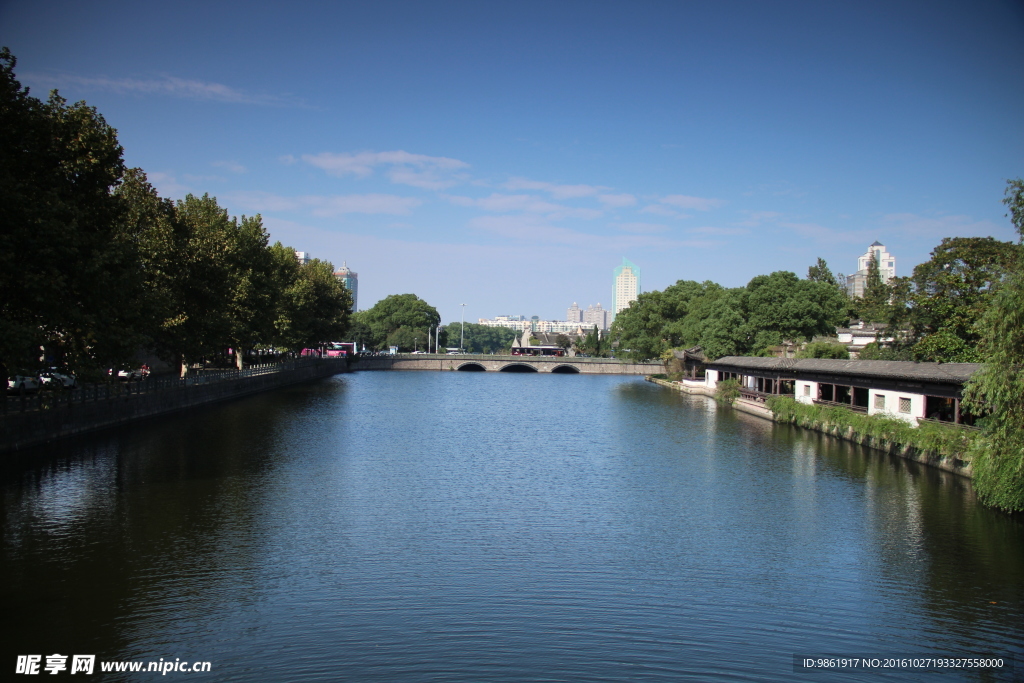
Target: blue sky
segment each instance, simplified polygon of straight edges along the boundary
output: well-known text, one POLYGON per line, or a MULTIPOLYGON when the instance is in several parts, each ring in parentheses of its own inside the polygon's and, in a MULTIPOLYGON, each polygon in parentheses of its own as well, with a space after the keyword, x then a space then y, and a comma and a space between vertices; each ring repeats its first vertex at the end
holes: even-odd
POLYGON ((482 317, 516 313, 560 320, 570 303, 611 305, 612 270, 624 256, 641 267, 645 291, 688 279, 740 286, 755 275, 788 269, 802 276, 819 255, 837 272, 850 273, 869 243, 880 239, 896 257, 898 274, 907 275, 944 237, 991 235, 1004 241, 1016 238, 1001 202, 1006 180, 1024 175, 1024 4, 1007 0, 948 2, 412 2, 173 3, 11 1, 0 2, 0 38, 18 56, 18 77, 39 97, 55 86, 68 100, 87 100, 118 130, 128 165, 142 167, 164 197, 210 193, 234 215, 260 213, 273 239, 359 272, 361 309, 390 294, 414 292, 438 308, 445 322, 482 317))

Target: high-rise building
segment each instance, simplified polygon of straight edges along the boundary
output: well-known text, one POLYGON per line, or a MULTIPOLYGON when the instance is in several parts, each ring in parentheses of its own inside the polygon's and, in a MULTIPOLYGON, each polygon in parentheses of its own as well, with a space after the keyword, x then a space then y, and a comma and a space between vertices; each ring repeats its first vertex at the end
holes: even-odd
POLYGON ((347 262, 343 262, 342 268, 335 272, 334 276, 348 289, 351 294, 352 302, 352 311, 357 311, 358 274, 347 267, 347 262))
POLYGON ((635 300, 641 291, 640 268, 623 257, 622 264, 614 269, 614 276, 612 318, 622 310, 628 307, 630 303, 635 300))
POLYGON ((308 252, 300 251, 295 251, 295 255, 298 262, 300 266, 309 263, 312 258, 308 252))
POLYGON ((610 311, 603 309, 599 302, 596 306, 590 305, 583 313, 582 321, 585 329, 592 329, 595 325, 600 330, 607 330, 609 326, 609 317, 610 311))
POLYGON ((868 269, 873 258, 877 260, 880 277, 883 283, 887 283, 896 276, 895 259, 880 242, 876 241, 868 247, 867 252, 858 258, 858 268, 857 272, 847 277, 847 289, 851 297, 863 297, 867 287, 868 269))
POLYGON ((566 316, 566 321, 578 323, 583 321, 583 312, 575 301, 567 311, 566 316))

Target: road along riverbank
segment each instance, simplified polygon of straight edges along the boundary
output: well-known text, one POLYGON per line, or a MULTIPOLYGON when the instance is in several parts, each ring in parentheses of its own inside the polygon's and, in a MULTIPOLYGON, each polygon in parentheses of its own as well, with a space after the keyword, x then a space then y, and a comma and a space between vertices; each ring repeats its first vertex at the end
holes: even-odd
POLYGON ((341 358, 302 358, 286 362, 254 366, 241 370, 191 374, 181 379, 151 379, 143 382, 93 386, 56 394, 41 393, 22 401, 4 403, 5 410, 0 417, 0 453, 15 451, 98 430, 115 427, 146 418, 154 417, 208 404, 237 398, 293 384, 322 378, 348 371, 348 360, 341 358))

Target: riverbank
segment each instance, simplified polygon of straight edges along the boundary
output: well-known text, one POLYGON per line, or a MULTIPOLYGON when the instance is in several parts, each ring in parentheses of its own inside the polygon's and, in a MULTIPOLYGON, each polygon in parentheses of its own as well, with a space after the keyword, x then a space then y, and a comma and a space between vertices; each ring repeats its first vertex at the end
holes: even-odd
MULTIPOLYGON (((772 406, 740 398, 733 401, 732 408, 781 424, 789 424, 819 432, 968 478, 972 477, 971 463, 963 458, 967 451, 972 434, 957 426, 928 424, 914 427, 899 420, 886 420, 852 412, 844 408, 809 406, 779 397, 772 406)), ((714 398, 714 392, 695 380, 676 382, 647 376, 648 381, 684 393, 699 394, 714 398)))
POLYGON ((302 358, 281 363, 208 374, 193 374, 181 379, 148 380, 144 382, 97 386, 58 394, 45 393, 34 396, 13 411, 5 403, 5 410, 0 417, 0 453, 16 451, 103 429, 107 429, 212 403, 229 400, 293 384, 322 378, 349 371, 347 359, 302 358))

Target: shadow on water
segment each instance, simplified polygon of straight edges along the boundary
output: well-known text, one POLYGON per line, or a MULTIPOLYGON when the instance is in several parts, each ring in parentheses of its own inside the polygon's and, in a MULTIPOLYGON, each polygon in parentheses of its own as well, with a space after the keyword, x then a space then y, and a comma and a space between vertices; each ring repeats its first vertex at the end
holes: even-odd
MULTIPOLYGON (((142 657, 133 623, 125 615, 167 610, 184 615, 183 623, 168 624, 167 639, 215 612, 218 604, 249 601, 258 587, 253 569, 260 539, 248 533, 260 513, 260 481, 273 477, 283 462, 305 447, 301 429, 293 444, 281 444, 284 424, 316 422, 317 406, 335 403, 345 381, 334 378, 146 421, 136 425, 26 451, 5 460, 0 491, 3 537, 0 589, 5 607, 0 622, 9 653, 100 653, 108 659, 142 657), (185 596, 180 593, 181 584, 192 584, 185 596), (159 604, 170 598, 178 604, 159 604)), ((150 632, 146 640, 154 657, 162 656, 161 639, 150 632)), ((202 652, 174 652, 184 660, 202 652)))

